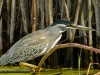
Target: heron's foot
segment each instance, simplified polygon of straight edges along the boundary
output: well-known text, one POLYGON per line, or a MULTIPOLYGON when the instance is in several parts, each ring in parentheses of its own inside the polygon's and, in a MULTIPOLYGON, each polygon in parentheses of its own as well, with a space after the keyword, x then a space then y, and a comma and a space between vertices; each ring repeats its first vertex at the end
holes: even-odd
POLYGON ((41 69, 37 68, 36 69, 32 69, 33 72, 32 75, 36 75, 39 74, 41 69))
POLYGON ((38 67, 34 69, 33 70, 32 68, 33 72, 38 73, 40 73, 41 69, 42 68, 38 67))
POLYGON ((31 64, 23 62, 20 62, 19 65, 22 66, 26 66, 31 68, 34 73, 39 73, 41 69, 41 68, 38 67, 38 66, 31 64))

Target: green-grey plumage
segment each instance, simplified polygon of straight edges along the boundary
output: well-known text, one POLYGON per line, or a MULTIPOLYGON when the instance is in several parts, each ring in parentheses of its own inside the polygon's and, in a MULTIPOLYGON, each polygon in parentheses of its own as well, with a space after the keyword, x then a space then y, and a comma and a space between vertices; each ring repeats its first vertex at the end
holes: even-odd
POLYGON ((48 44, 48 39, 45 35, 43 30, 38 30, 40 31, 37 31, 28 35, 24 37, 12 46, 0 59, 0 65, 4 65, 8 63, 12 63, 22 61, 27 61, 35 58, 39 56, 39 53, 40 55, 43 50, 44 49, 45 49, 48 44))
POLYGON ((39 54, 41 54, 44 48, 48 45, 48 41, 45 39, 41 39, 43 40, 39 39, 38 41, 32 43, 32 42, 27 45, 21 49, 19 49, 13 53, 12 58, 11 57, 10 62, 14 63, 13 62, 23 61, 27 61, 35 58, 39 56, 39 54), (16 55, 16 56, 15 57, 15 55, 16 55))
POLYGON ((24 37, 14 44, 5 54, 1 56, 0 61, 0 65, 5 65, 9 63, 11 63, 25 61, 31 60, 44 54, 50 51, 50 49, 54 47, 57 44, 61 37, 63 32, 64 32, 68 29, 80 29, 78 28, 85 30, 83 29, 87 30, 91 30, 95 31, 95 30, 90 28, 74 24, 73 23, 73 22, 65 20, 59 20, 53 23, 45 29, 43 30, 39 30, 35 32, 29 34, 24 37))

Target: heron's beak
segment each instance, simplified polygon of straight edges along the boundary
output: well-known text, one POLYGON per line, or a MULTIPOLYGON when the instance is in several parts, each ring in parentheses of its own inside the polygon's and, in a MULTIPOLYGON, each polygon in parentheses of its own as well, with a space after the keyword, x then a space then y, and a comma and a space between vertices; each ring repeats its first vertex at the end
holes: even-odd
POLYGON ((68 26, 67 24, 67 29, 75 29, 86 30, 97 31, 97 30, 87 27, 80 25, 73 24, 69 24, 68 26))
POLYGON ((84 30, 97 31, 97 30, 87 27, 80 25, 72 24, 68 24, 66 28, 67 29, 77 29, 84 30))
POLYGON ((75 29, 87 30, 96 31, 96 30, 91 28, 79 25, 74 26, 75 29))

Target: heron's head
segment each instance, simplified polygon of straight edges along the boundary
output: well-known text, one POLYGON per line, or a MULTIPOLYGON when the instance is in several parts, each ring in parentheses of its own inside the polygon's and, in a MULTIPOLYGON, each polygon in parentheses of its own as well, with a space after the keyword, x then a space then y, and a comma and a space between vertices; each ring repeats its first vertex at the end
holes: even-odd
POLYGON ((47 30, 51 29, 50 30, 62 33, 69 29, 75 29, 86 30, 97 31, 95 29, 91 29, 91 28, 80 25, 74 24, 73 22, 65 20, 59 20, 55 22, 50 25, 50 26, 45 29, 47 30))

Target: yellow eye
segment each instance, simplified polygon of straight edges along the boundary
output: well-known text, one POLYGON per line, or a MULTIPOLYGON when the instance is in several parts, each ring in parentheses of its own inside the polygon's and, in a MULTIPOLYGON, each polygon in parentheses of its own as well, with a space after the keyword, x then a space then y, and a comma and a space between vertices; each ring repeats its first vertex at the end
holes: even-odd
POLYGON ((66 26, 76 26, 76 24, 69 24, 66 26))

